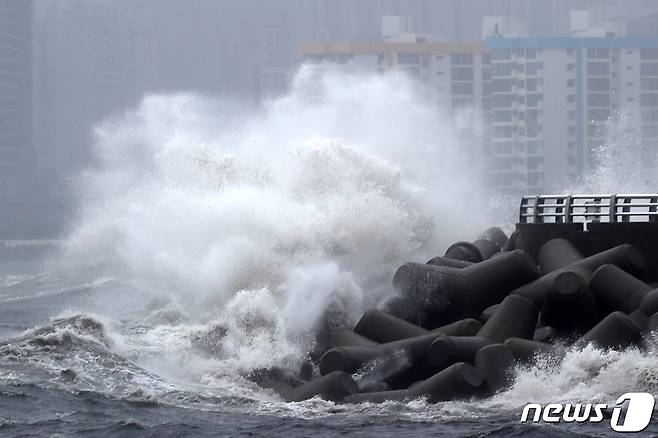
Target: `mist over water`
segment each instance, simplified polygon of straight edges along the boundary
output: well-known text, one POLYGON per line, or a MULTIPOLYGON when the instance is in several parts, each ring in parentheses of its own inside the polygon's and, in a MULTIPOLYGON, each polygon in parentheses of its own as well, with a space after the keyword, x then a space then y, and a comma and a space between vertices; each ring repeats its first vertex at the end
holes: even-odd
POLYGON ((654 143, 643 136, 640 115, 629 107, 623 107, 618 110, 606 121, 598 124, 597 130, 603 139, 602 143, 592 151, 590 159, 591 164, 580 188, 580 192, 597 193, 655 193, 658 189, 658 176, 656 170, 658 163, 658 152, 654 143))

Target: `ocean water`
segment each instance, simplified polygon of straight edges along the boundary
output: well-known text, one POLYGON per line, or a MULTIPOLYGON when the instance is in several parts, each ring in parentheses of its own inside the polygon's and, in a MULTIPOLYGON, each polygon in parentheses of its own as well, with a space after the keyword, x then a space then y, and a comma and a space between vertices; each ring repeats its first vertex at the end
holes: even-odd
MULTIPOLYGON (((248 376, 271 367, 299 370, 324 330, 356 323, 362 312, 392 293, 390 284, 395 268, 407 260, 423 261, 442 252, 454 240, 471 240, 492 223, 511 229, 518 201, 492 197, 481 182, 470 151, 436 110, 403 76, 377 77, 324 73, 305 67, 296 77, 289 94, 253 110, 234 102, 191 95, 148 96, 139 107, 99 125, 95 132, 95 164, 75 179, 79 210, 57 246, 38 257, 0 261, 0 436, 330 436, 347 434, 359 436, 597 436, 612 434, 608 420, 595 424, 530 425, 519 423, 522 408, 527 402, 613 403, 621 393, 636 391, 658 392, 656 342, 650 337, 646 351, 605 352, 590 348, 569 351, 563 359, 543 358, 534 365, 516 369, 512 388, 491 398, 429 404, 422 400, 345 406, 317 399, 286 404, 272 390, 260 388, 248 376)), ((462 119, 471 124, 475 116, 465 112, 462 119)), ((645 433, 658 433, 653 422, 645 433)))

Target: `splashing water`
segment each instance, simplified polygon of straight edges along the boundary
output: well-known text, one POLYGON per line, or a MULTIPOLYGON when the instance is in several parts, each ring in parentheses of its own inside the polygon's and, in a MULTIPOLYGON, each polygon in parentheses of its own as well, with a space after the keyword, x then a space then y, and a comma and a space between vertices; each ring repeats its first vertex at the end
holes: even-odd
POLYGON ((640 115, 631 107, 625 106, 614 112, 610 119, 600 124, 598 128, 604 139, 601 145, 592 150, 590 168, 584 179, 580 192, 597 193, 655 193, 658 181, 655 170, 658 163, 658 155, 651 141, 643 135, 640 115))
POLYGON ((322 73, 308 66, 298 73, 289 95, 266 103, 260 110, 250 110, 235 103, 185 95, 148 97, 138 109, 102 125, 96 131, 97 165, 82 177, 82 211, 67 243, 68 257, 98 266, 166 296, 176 296, 207 318, 221 318, 229 331, 223 350, 257 366, 265 365, 251 349, 268 342, 288 358, 312 343, 312 331, 327 309, 331 309, 331 324, 352 324, 366 306, 371 306, 390 291, 390 279, 396 267, 406 260, 436 255, 451 239, 472 237, 486 226, 483 216, 471 214, 460 200, 468 199, 476 205, 483 189, 468 168, 446 121, 440 120, 434 107, 420 97, 412 82, 402 76, 369 76, 322 73))

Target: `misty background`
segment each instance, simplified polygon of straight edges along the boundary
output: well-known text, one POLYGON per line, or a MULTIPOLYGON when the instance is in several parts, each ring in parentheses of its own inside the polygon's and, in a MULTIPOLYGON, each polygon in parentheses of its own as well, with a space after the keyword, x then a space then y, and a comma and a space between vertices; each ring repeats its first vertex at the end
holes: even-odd
POLYGON ((0 238, 55 238, 74 212, 76 195, 76 174, 95 163, 92 152, 93 130, 102 120, 115 117, 138 105, 145 95, 190 92, 205 96, 229 98, 256 107, 268 99, 285 94, 297 69, 307 59, 299 48, 310 43, 369 43, 382 41, 382 16, 409 16, 415 33, 431 35, 436 42, 483 41, 482 23, 485 16, 503 17, 510 22, 524 23, 526 36, 562 36, 570 34, 570 10, 588 10, 597 21, 624 23, 627 35, 658 36, 658 2, 647 0, 435 0, 234 0, 0 0, 0 238))

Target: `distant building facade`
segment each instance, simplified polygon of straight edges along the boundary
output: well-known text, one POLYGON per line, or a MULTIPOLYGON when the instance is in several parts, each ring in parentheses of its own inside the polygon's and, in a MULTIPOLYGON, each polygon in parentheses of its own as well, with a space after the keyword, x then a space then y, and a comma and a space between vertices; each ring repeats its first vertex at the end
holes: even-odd
POLYGON ((35 141, 39 158, 39 171, 47 178, 54 177, 65 178, 91 162, 92 128, 105 118, 135 106, 146 92, 153 90, 155 82, 153 26, 151 11, 143 5, 123 2, 89 2, 85 0, 73 0, 65 2, 43 0, 35 4, 36 55, 34 62, 35 90, 35 141))
POLYGON ((0 201, 18 201, 25 195, 24 191, 30 185, 34 171, 34 155, 32 137, 32 2, 28 0, 0 0, 0 201))
POLYGON ((383 41, 370 43, 329 43, 301 44, 300 53, 306 62, 322 66, 338 66, 347 71, 361 71, 383 73, 396 71, 404 73, 420 82, 424 88, 425 95, 435 104, 445 120, 451 121, 454 135, 465 152, 462 157, 478 167, 488 146, 487 129, 490 117, 490 55, 483 42, 442 42, 432 41, 430 36, 411 33, 411 25, 402 17, 383 17, 383 41))
POLYGON ((557 37, 535 38, 490 38, 485 42, 492 54, 492 74, 491 153, 485 166, 489 171, 489 183, 506 193, 512 194, 522 192, 536 193, 562 187, 566 184, 577 182, 587 169, 595 164, 595 151, 605 140, 606 132, 603 125, 620 109, 631 110, 641 123, 642 138, 646 141, 658 141, 658 38, 612 37, 557 37))
POLYGON ((596 163, 596 149, 606 141, 606 124, 622 109, 631 113, 634 120, 638 120, 641 139, 646 142, 658 142, 658 37, 638 37, 614 36, 625 32, 624 25, 617 22, 593 23, 586 11, 573 11, 570 24, 573 37, 526 37, 523 24, 498 17, 483 20, 483 33, 493 35, 480 43, 435 42, 424 36, 411 33, 404 19, 383 24, 384 41, 375 43, 331 44, 303 44, 300 50, 306 61, 322 65, 339 65, 343 68, 376 72, 401 71, 418 80, 440 109, 452 115, 453 126, 462 148, 469 148, 469 154, 482 168, 486 184, 499 193, 513 195, 557 190, 578 182, 596 163), (457 122, 467 109, 473 115, 466 124, 457 122))

